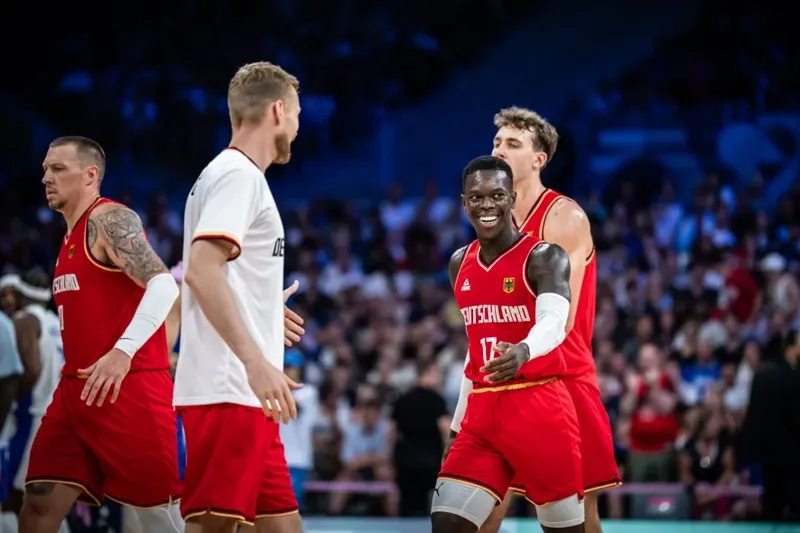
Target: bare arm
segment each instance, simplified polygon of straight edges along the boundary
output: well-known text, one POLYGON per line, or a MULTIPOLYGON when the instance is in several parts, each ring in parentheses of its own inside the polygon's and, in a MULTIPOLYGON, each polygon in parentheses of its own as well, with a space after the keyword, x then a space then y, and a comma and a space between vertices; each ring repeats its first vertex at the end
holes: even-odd
POLYGON ((141 220, 135 212, 124 206, 117 204, 104 204, 95 209, 87 222, 87 243, 93 253, 100 251, 100 256, 117 267, 139 286, 144 287, 145 291, 130 323, 114 348, 131 357, 159 330, 178 296, 177 284, 164 264, 154 251, 147 239, 141 220))
POLYGON ((685 451, 681 451, 678 455, 678 473, 680 482, 686 485, 690 485, 694 483, 694 478, 692 472, 692 459, 689 453, 685 451))
POLYGON ((566 251, 557 244, 543 242, 531 249, 526 268, 526 273, 529 283, 538 296, 550 293, 563 297, 567 300, 571 300, 571 261, 566 251))
POLYGON ((17 397, 22 397, 32 390, 41 374, 42 366, 39 350, 39 340, 41 332, 41 327, 37 318, 29 313, 14 320, 18 350, 23 367, 23 374, 18 385, 18 392, 17 397))
POLYGON ((649 388, 648 397, 656 411, 657 411, 661 414, 668 414, 674 409, 677 402, 677 395, 674 393, 656 386, 653 386, 649 388))
POLYGON ((190 246, 190 260, 183 281, 190 289, 204 314, 216 331, 239 359, 246 364, 258 359, 263 359, 260 349, 248 331, 241 313, 236 303, 235 297, 224 273, 224 266, 234 254, 236 245, 224 239, 197 239, 190 246))
POLYGON ((0 429, 4 426, 8 415, 10 412, 15 400, 18 396, 18 387, 20 378, 20 374, 14 374, 0 378, 0 429))
POLYGON ((572 296, 569 315, 566 327, 567 333, 571 330, 574 324, 575 315, 580 298, 580 293, 584 277, 585 267, 593 252, 593 245, 590 224, 587 216, 578 204, 566 199, 560 199, 555 204, 546 218, 541 238, 558 245, 568 254, 570 266, 570 278, 569 282, 570 290, 572 296))
POLYGON ((177 342, 180 330, 181 318, 181 309, 180 286, 179 287, 179 293, 178 297, 173 304, 165 321, 166 332, 167 336, 167 347, 168 351, 173 351, 177 342))
MULTIPOLYGON (((452 418, 449 424, 449 432, 444 433, 445 437, 454 438, 457 433, 461 428, 461 424, 466 410, 469 394, 472 392, 473 386, 472 382, 467 379, 466 375, 462 375, 462 381, 458 401, 452 418)), ((456 279, 468 247, 463 247, 455 252, 451 257, 449 264, 449 276, 452 288, 454 288, 456 283, 456 279)), ((465 368, 469 360, 469 355, 467 352, 465 360, 465 368)))
POLYGON ((462 247, 454 252, 449 261, 448 268, 451 287, 455 288, 456 279, 458 275, 459 271, 464 259, 468 247, 462 247))
POLYGON ((89 247, 95 250, 95 241, 105 257, 115 266, 119 268, 138 285, 145 287, 152 278, 160 274, 168 273, 168 269, 155 252, 148 241, 140 218, 133 210, 118 204, 104 204, 95 209, 87 222, 87 238, 89 247))

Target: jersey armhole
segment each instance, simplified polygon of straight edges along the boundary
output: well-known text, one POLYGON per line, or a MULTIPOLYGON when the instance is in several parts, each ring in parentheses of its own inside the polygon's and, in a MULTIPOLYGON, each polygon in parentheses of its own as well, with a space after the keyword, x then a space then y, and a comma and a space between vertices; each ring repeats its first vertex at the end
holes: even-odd
POLYGON ((85 255, 89 262, 98 269, 108 272, 115 273, 122 273, 121 269, 115 266, 106 264, 95 258, 88 243, 88 224, 92 213, 95 208, 101 205, 108 204, 117 204, 117 202, 101 197, 86 211, 86 219, 84 226, 83 244, 85 255))
POLYGON ((458 268, 456 276, 453 281, 453 290, 459 287, 459 283, 464 265, 466 262, 467 258, 471 251, 473 247, 477 241, 472 241, 466 248, 458 268))
POLYGON ((531 285, 527 275, 527 269, 529 261, 530 261, 531 253, 543 240, 539 240, 532 245, 527 254, 522 266, 522 278, 525 286, 530 295, 535 299, 537 298, 536 292, 534 290, 531 285))
POLYGON ((541 240, 545 240, 544 233, 544 229, 548 215, 556 203, 557 203, 562 199, 572 202, 574 202, 574 200, 559 193, 556 193, 556 196, 550 202, 547 206, 541 220, 539 230, 538 236, 541 240))

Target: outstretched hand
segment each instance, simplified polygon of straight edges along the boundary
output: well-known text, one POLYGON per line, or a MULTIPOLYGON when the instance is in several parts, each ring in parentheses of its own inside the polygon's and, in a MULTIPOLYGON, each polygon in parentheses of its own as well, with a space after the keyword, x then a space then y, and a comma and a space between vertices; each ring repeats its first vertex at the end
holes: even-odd
POLYGON ((92 406, 97 399, 97 407, 102 406, 108 394, 113 387, 110 399, 112 404, 117 400, 122 382, 131 368, 131 357, 117 348, 114 348, 88 368, 78 370, 80 375, 87 378, 87 382, 81 393, 81 400, 86 402, 87 406, 92 406))
POLYGON ((305 332, 303 327, 304 319, 286 305, 287 300, 299 289, 299 283, 296 279, 288 288, 283 291, 284 307, 284 340, 285 346, 289 347, 300 341, 301 337, 305 332))
POLYGON ((500 342, 495 345, 494 350, 499 355, 488 362, 485 366, 481 368, 481 372, 488 374, 484 379, 488 382, 493 383, 501 383, 515 378, 521 367, 525 363, 530 359, 530 352, 528 346, 522 343, 512 345, 504 342, 500 342))

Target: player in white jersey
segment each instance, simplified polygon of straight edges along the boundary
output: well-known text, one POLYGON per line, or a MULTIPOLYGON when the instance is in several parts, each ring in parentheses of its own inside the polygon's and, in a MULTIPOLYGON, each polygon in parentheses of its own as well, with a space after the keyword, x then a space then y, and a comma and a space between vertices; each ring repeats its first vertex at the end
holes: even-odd
MULTIPOLYGON (((6 302, 13 301, 15 309, 13 315, 19 353, 24 367, 23 378, 20 385, 19 398, 30 393, 30 433, 13 480, 13 488, 16 493, 11 496, 10 501, 18 514, 21 497, 24 492, 32 442, 60 379, 61 371, 64 360, 59 318, 55 313, 46 307, 52 296, 49 278, 41 269, 33 269, 22 278, 16 274, 7 275, 0 279, 0 289, 7 297, 6 302)), ((60 532, 68 531, 66 523, 62 523, 60 532)))
POLYGON ((232 532, 239 523, 254 524, 258 532, 301 533, 302 527, 279 434, 278 421, 296 417, 296 407, 291 391, 300 387, 283 374, 284 334, 284 231, 279 212, 263 173, 273 163, 288 163, 291 145, 297 134, 300 108, 297 80, 281 68, 266 62, 243 65, 229 83, 228 103, 233 132, 231 144, 204 169, 188 196, 185 210, 183 264, 185 270, 181 314, 181 344, 176 373, 175 402, 183 420, 187 449, 187 461, 181 507, 188 533, 232 532))

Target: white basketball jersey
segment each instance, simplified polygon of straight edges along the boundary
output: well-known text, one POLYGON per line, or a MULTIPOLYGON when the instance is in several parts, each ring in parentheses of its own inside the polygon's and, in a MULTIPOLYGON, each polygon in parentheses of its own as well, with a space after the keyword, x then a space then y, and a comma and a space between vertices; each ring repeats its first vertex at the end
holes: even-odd
POLYGON ((30 413, 35 416, 42 416, 52 399, 56 388, 60 379, 61 371, 64 361, 63 348, 58 317, 55 313, 38 304, 30 304, 22 312, 32 315, 38 319, 40 326, 39 352, 42 368, 41 373, 32 391, 32 401, 30 413))
MULTIPOLYGON (((204 169, 187 198, 184 221, 183 268, 191 272, 191 247, 193 242, 204 239, 229 241, 233 246, 231 256, 225 268, 225 277, 233 292, 238 307, 250 334, 267 360, 279 369, 283 369, 284 347, 283 341, 284 307, 283 297, 284 273, 284 232, 280 215, 263 173, 245 154, 233 149, 226 149, 204 169)), ((259 407, 260 402, 250 388, 244 366, 206 318, 190 287, 184 283, 181 300, 182 316, 180 349, 175 378, 175 405, 196 405, 228 403, 259 407)))

